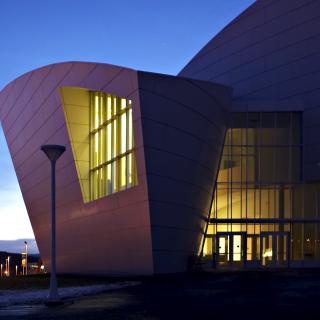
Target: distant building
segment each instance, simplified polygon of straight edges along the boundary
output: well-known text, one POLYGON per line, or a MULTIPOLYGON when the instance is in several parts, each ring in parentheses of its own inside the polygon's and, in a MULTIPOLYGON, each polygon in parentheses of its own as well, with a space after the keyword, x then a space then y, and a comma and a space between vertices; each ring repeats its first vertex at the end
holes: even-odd
POLYGON ((57 263, 59 273, 149 274, 186 271, 192 256, 200 255, 220 266, 268 267, 277 266, 318 266, 320 259, 319 211, 320 149, 320 44, 319 39, 320 5, 317 1, 258 0, 225 28, 202 49, 176 77, 145 72, 104 64, 81 62, 69 62, 50 65, 27 73, 7 85, 0 93, 0 117, 24 199, 44 264, 49 267, 50 170, 48 161, 39 150, 40 144, 53 143, 66 145, 67 151, 58 163, 57 172, 57 263))

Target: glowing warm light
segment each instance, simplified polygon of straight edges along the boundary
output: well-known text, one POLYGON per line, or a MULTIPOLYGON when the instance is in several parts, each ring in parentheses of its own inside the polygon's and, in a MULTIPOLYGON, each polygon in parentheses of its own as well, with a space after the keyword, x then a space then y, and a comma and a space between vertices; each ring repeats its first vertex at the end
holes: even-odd
POLYGON ((121 166, 120 173, 121 171, 120 178, 120 187, 121 189, 125 188, 126 184, 126 157, 122 157, 120 163, 120 168, 121 166))
POLYGON ((117 121, 114 121, 113 124, 113 133, 112 137, 113 141, 113 147, 112 158, 114 158, 116 156, 118 148, 118 138, 117 125, 117 121))
MULTIPOLYGON (((307 194, 318 195, 318 186, 314 189, 308 186, 308 192, 304 192, 305 185, 296 186, 295 182, 300 180, 300 160, 301 148, 297 147, 300 143, 301 138, 299 134, 300 130, 301 115, 297 113, 252 113, 234 113, 231 125, 227 130, 219 169, 217 182, 212 205, 210 218, 217 219, 217 223, 212 223, 212 229, 207 231, 203 249, 204 255, 207 251, 207 244, 213 239, 214 243, 212 247, 216 250, 215 254, 221 255, 221 265, 229 258, 235 262, 240 261, 249 261, 255 264, 262 257, 261 265, 267 265, 271 260, 278 264, 284 263, 290 258, 303 256, 304 250, 309 254, 313 250, 316 258, 316 251, 311 245, 314 240, 307 234, 299 240, 299 232, 295 232, 291 225, 284 223, 234 223, 233 219, 255 220, 260 219, 291 219, 296 215, 304 203, 308 203, 308 211, 317 212, 318 208, 313 208, 308 197, 304 198, 307 194), (298 245, 304 240, 307 250, 298 245), (219 222, 219 219, 231 219, 225 223, 219 222), (295 246, 291 245, 293 234, 295 246), (218 235, 223 232, 224 236, 218 235), (292 256, 288 255, 291 250, 292 256)), ((299 217, 303 218, 303 212, 299 217)))
POLYGON ((112 156, 112 125, 111 123, 107 125, 107 134, 106 132, 107 136, 107 161, 111 160, 112 156))
MULTIPOLYGON (((99 149, 99 144, 98 133, 96 133, 95 136, 95 152, 98 153, 99 149)), ((98 157, 96 156, 97 161, 98 159, 98 157)))
POLYGON ((126 113, 123 113, 121 116, 121 153, 127 152, 126 151, 127 147, 126 142, 127 138, 126 119, 126 113))
POLYGON ((272 249, 269 248, 265 250, 263 254, 263 257, 266 258, 272 257, 273 255, 272 249))
POLYGON ((112 116, 112 101, 110 96, 108 96, 107 99, 107 120, 110 120, 112 116))
POLYGON ((224 237, 220 237, 219 240, 219 254, 225 254, 226 252, 226 242, 224 237))
POLYGON ((94 128, 98 128, 99 124, 99 97, 97 94, 95 97, 95 113, 94 122, 95 120, 94 124, 94 128))
POLYGON ((90 199, 95 200, 115 192, 121 191, 137 184, 137 179, 134 152, 132 113, 132 101, 122 98, 100 92, 91 92, 91 121, 89 130, 90 134, 90 199))
POLYGON ((233 261, 241 261, 242 249, 242 244, 241 235, 233 235, 233 261))
POLYGON ((121 109, 125 109, 127 105, 127 100, 125 99, 121 99, 121 109))

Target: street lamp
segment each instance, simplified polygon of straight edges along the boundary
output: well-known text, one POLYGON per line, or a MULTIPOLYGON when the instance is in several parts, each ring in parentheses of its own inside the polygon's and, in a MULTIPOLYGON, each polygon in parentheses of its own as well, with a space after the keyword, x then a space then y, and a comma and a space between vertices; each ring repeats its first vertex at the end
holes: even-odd
POLYGON ((3 264, 1 264, 1 279, 3 276, 3 264))
POLYGON ((7 259, 8 268, 7 269, 7 276, 10 276, 10 256, 8 256, 7 259))
POLYGON ((28 246, 27 241, 24 241, 25 247, 25 275, 27 275, 28 271, 27 273, 28 267, 28 256, 27 258, 28 254, 28 246))
POLYGON ((55 208, 56 204, 55 197, 55 166, 56 162, 61 155, 65 152, 66 148, 60 145, 42 145, 41 149, 47 156, 51 163, 51 269, 50 284, 50 288, 48 300, 49 303, 59 303, 60 299, 57 288, 56 267, 56 229, 55 208))

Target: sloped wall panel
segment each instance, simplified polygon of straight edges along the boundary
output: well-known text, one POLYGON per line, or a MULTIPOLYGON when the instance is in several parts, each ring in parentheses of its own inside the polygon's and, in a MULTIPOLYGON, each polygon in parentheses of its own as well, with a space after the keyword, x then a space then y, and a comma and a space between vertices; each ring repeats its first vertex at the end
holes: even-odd
POLYGON ((71 62, 51 65, 28 73, 9 84, 0 94, 0 117, 22 193, 41 254, 46 266, 50 267, 50 173, 49 162, 40 150, 41 144, 61 144, 66 146, 67 150, 57 164, 57 262, 58 272, 77 273, 153 274, 152 249, 144 159, 137 77, 136 72, 132 70, 103 64, 71 62), (138 178, 139 182, 138 186, 86 204, 83 201, 74 159, 72 154, 59 88, 68 86, 79 87, 109 92, 132 99, 138 178))
POLYGON ((203 82, 142 72, 138 72, 139 82, 143 135, 146 163, 150 209, 154 264, 155 272, 162 272, 185 271, 191 256, 197 254, 205 220, 208 215, 210 203, 222 148, 231 100, 231 90, 226 87, 203 82))

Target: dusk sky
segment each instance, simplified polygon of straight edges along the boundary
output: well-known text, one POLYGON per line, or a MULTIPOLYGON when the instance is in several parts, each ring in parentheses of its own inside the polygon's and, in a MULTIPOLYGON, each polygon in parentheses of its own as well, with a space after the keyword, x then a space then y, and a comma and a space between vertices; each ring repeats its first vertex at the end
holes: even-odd
MULTIPOLYGON (((12 80, 24 73, 38 67, 57 62, 74 60, 81 61, 103 62, 143 70, 175 75, 210 39, 238 14, 254 2, 254 0, 121 0, 114 1, 108 0, 0 0, 0 90, 12 80)), ((0 127, 0 239, 34 238, 33 233, 25 207, 1 126, 0 127)))

